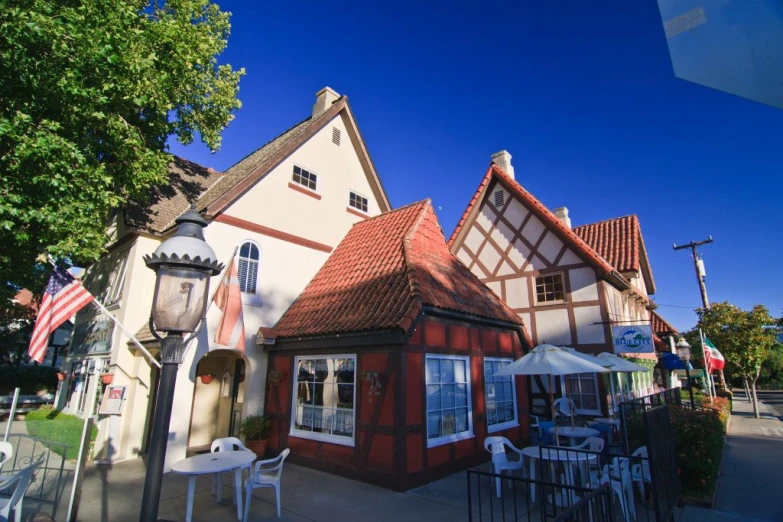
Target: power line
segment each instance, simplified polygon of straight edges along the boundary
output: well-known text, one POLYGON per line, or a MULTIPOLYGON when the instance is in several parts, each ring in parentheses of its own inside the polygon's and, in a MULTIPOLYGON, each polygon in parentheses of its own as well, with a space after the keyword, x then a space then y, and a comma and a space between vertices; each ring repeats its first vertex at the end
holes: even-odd
POLYGON ((681 308, 695 310, 693 309, 700 308, 697 306, 693 306, 673 305, 664 304, 656 302, 655 303, 656 305, 664 307, 668 307, 681 308))

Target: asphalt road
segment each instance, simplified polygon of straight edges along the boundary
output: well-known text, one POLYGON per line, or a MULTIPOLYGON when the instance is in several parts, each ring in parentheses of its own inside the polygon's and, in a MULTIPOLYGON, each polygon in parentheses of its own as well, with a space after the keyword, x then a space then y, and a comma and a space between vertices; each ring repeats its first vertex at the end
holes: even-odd
POLYGON ((777 413, 777 415, 783 417, 783 390, 765 390, 761 391, 757 390, 757 396, 760 401, 774 409, 777 413))

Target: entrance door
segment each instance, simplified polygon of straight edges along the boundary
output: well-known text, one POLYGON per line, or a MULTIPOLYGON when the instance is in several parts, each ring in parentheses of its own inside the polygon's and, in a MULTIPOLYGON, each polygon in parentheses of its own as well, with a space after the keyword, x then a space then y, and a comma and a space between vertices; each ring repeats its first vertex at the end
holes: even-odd
POLYGON ((243 399, 243 394, 240 394, 241 385, 245 377, 245 365, 243 359, 236 359, 234 375, 231 397, 231 411, 229 433, 232 436, 238 437, 242 419, 243 399))

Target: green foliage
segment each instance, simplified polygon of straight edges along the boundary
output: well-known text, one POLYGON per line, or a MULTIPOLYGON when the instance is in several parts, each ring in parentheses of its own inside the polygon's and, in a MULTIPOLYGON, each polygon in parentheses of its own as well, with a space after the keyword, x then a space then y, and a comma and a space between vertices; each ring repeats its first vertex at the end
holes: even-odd
POLYGON ((724 442, 725 424, 722 420, 721 410, 711 408, 693 410, 677 407, 670 407, 669 411, 675 440, 675 448, 677 453, 678 469, 683 497, 699 497, 710 496, 715 487, 723 452, 724 442))
POLYGON ((778 320, 771 317, 767 308, 761 305, 756 305, 749 311, 745 311, 727 302, 713 303, 709 309, 696 309, 699 316, 699 326, 725 357, 727 366, 744 378, 753 381, 758 378, 762 365, 775 345, 777 336, 780 331, 778 320))
POLYGON ((245 436, 247 440, 261 440, 268 439, 271 422, 267 415, 252 415, 243 419, 240 428, 240 433, 245 436))
POLYGON ((13 394, 16 387, 20 388, 20 394, 27 395, 33 395, 41 391, 52 393, 56 392, 58 380, 57 375, 58 369, 47 366, 0 366, 0 395, 8 395, 13 394))
POLYGON ((13 283, 0 288, 0 297, 9 297, 18 286, 39 291, 41 282, 36 276, 36 260, 42 252, 79 262, 97 260, 107 242, 106 226, 127 199, 143 195, 151 185, 166 183, 169 157, 166 142, 172 135, 186 145, 197 135, 213 152, 220 147, 220 134, 241 104, 237 98, 239 79, 245 72, 217 62, 217 56, 225 49, 230 31, 229 15, 207 0, 99 0, 88 2, 45 0, 8 0, 0 11, 0 67, 4 72, 0 88, 0 248, 0 281, 13 283))
MULTIPOLYGON (((62 413, 49 407, 43 407, 26 415, 26 429, 30 435, 44 440, 44 444, 57 454, 63 455, 63 448, 54 444, 45 444, 49 441, 68 445, 66 457, 74 460, 78 454, 79 445, 84 424, 84 420, 74 416, 62 413)), ((91 441, 94 441, 97 435, 97 428, 93 426, 91 434, 91 441)))
MULTIPOLYGON (((29 307, 21 305, 11 300, 3 299, 0 291, 0 366, 19 365, 27 360, 27 350, 35 319, 35 311, 29 307)), ((0 387, 4 387, 5 383, 0 372, 0 387)))

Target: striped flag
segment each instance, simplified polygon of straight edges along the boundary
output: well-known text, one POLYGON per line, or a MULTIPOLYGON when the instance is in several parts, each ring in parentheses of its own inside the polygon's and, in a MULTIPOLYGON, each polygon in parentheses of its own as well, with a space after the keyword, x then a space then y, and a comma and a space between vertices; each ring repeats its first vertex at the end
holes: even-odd
POLYGON ((57 328, 95 298, 75 278, 62 267, 55 266, 40 304, 28 352, 31 359, 39 363, 44 359, 47 350, 49 337, 57 328))
POLYGON ((723 370, 725 367, 725 360, 723 356, 717 349, 711 341, 705 336, 705 342, 707 349, 710 353, 710 364, 711 370, 723 370))
POLYGON ((223 313, 218 326, 215 340, 217 344, 244 351, 245 347, 245 334, 242 305, 236 258, 233 258, 213 298, 214 302, 223 313))

